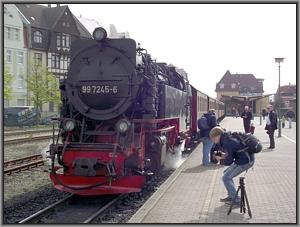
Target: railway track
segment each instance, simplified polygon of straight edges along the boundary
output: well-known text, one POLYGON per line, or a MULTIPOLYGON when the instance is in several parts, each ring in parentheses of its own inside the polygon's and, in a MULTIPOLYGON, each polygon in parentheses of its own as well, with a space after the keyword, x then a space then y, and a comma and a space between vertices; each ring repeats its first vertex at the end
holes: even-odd
POLYGON ((12 160, 4 162, 4 174, 10 175, 11 174, 15 172, 19 172, 33 168, 44 165, 44 161, 42 155, 40 154, 35 154, 37 155, 33 155, 22 158, 12 160))
POLYGON ((52 134, 48 134, 50 135, 45 135, 30 137, 26 137, 10 139, 4 139, 4 145, 10 145, 15 144, 28 143, 36 141, 38 141, 50 139, 52 138, 52 134))
POLYGON ((88 197, 79 197, 75 195, 71 195, 61 200, 60 200, 45 208, 18 222, 19 223, 67 223, 71 224, 80 223, 90 223, 98 217, 99 217, 108 209, 112 206, 120 199, 125 195, 114 196, 98 197, 94 198, 88 197))
POLYGON ((4 136, 7 137, 23 135, 31 134, 48 133, 52 133, 52 127, 51 129, 47 129, 31 130, 16 130, 8 131, 4 131, 4 136))

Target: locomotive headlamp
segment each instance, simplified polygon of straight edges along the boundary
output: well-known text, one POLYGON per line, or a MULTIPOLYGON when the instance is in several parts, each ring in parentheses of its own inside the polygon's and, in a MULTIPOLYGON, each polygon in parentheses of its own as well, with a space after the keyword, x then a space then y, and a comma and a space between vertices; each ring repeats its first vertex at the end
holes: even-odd
POLYGON ((93 33, 93 38, 98 41, 100 41, 106 38, 107 37, 107 33, 105 29, 101 27, 99 27, 95 29, 93 33))
POLYGON ((72 120, 67 120, 64 122, 64 126, 63 126, 65 130, 69 132, 70 131, 72 131, 75 127, 75 122, 72 120))
POLYGON ((120 133, 124 133, 128 130, 130 126, 130 122, 129 121, 125 119, 122 119, 117 122, 116 127, 119 132, 120 133))

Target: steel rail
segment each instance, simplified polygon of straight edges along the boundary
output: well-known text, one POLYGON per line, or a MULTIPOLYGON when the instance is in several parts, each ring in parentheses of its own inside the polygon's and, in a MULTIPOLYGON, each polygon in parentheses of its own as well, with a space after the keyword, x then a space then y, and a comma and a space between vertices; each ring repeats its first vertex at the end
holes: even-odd
POLYGON ((123 197, 125 196, 123 195, 119 195, 119 196, 115 198, 106 204, 102 207, 89 217, 81 223, 85 224, 90 223, 102 213, 112 206, 114 204, 123 197))
POLYGON ((35 141, 44 140, 52 138, 52 133, 51 135, 47 135, 32 137, 21 138, 13 139, 8 139, 4 140, 4 145, 9 145, 13 144, 26 143, 35 141))
POLYGON ((14 165, 28 161, 40 159, 42 158, 42 155, 40 154, 35 154, 33 155, 28 156, 21 158, 15 159, 7 161, 4 162, 4 168, 6 168, 10 165, 14 165))
POLYGON ((6 137, 11 136, 15 136, 27 134, 31 134, 46 133, 46 132, 51 133, 53 129, 52 128, 50 129, 31 130, 24 130, 20 131, 22 130, 14 131, 7 131, 5 132, 4 130, 4 136, 6 137))
POLYGON ((38 218, 54 208, 55 207, 63 203, 68 200, 75 195, 73 195, 73 194, 69 196, 56 202, 53 204, 39 211, 24 219, 18 222, 19 223, 30 223, 35 220, 40 219, 38 218))
POLYGON ((24 170, 28 170, 34 167, 36 167, 44 165, 44 160, 37 160, 32 162, 31 162, 21 165, 20 165, 13 167, 5 169, 4 170, 4 174, 10 174, 14 172, 20 172, 24 170))
MULTIPOLYGON (((17 223, 34 223, 38 221, 45 215, 56 208, 56 207, 60 206, 70 199, 76 195, 73 194, 69 196, 54 203, 39 211, 20 221, 17 223)), ((90 223, 94 220, 114 204, 122 197, 125 195, 119 195, 119 196, 113 199, 104 205, 102 206, 95 212, 83 221, 82 222, 78 222, 83 224, 86 223, 90 223)))

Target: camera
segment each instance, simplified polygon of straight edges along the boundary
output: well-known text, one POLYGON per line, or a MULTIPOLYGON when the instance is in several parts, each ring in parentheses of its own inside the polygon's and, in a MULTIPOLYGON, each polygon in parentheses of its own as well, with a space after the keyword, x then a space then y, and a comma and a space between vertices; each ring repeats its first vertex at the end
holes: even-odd
POLYGON ((214 155, 217 156, 222 156, 222 152, 220 151, 214 151, 214 155))

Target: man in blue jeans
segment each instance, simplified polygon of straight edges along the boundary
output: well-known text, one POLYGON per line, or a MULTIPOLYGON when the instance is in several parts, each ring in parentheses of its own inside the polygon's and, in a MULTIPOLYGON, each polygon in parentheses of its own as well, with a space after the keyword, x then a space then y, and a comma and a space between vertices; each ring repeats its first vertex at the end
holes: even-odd
MULTIPOLYGON (((221 202, 229 203, 230 204, 234 198, 236 194, 236 189, 234 183, 233 178, 252 167, 254 163, 254 153, 250 154, 247 152, 237 152, 244 148, 244 145, 240 141, 224 131, 221 127, 216 127, 211 130, 209 135, 214 144, 219 144, 222 150, 216 155, 214 155, 214 158, 219 161, 223 160, 222 161, 224 165, 229 165, 229 167, 225 170, 222 178, 223 182, 228 194, 229 195, 225 198, 220 199, 221 202)), ((234 202, 233 200, 233 205, 240 205, 240 197, 238 196, 234 202)))
POLYGON ((204 130, 200 130, 200 135, 202 139, 203 143, 203 152, 202 163, 204 166, 208 166, 210 163, 210 159, 209 157, 211 149, 213 145, 213 143, 209 137, 209 133, 211 129, 215 127, 217 125, 217 121, 215 115, 215 111, 216 110, 212 109, 203 115, 206 117, 208 126, 209 126, 208 129, 204 130))

